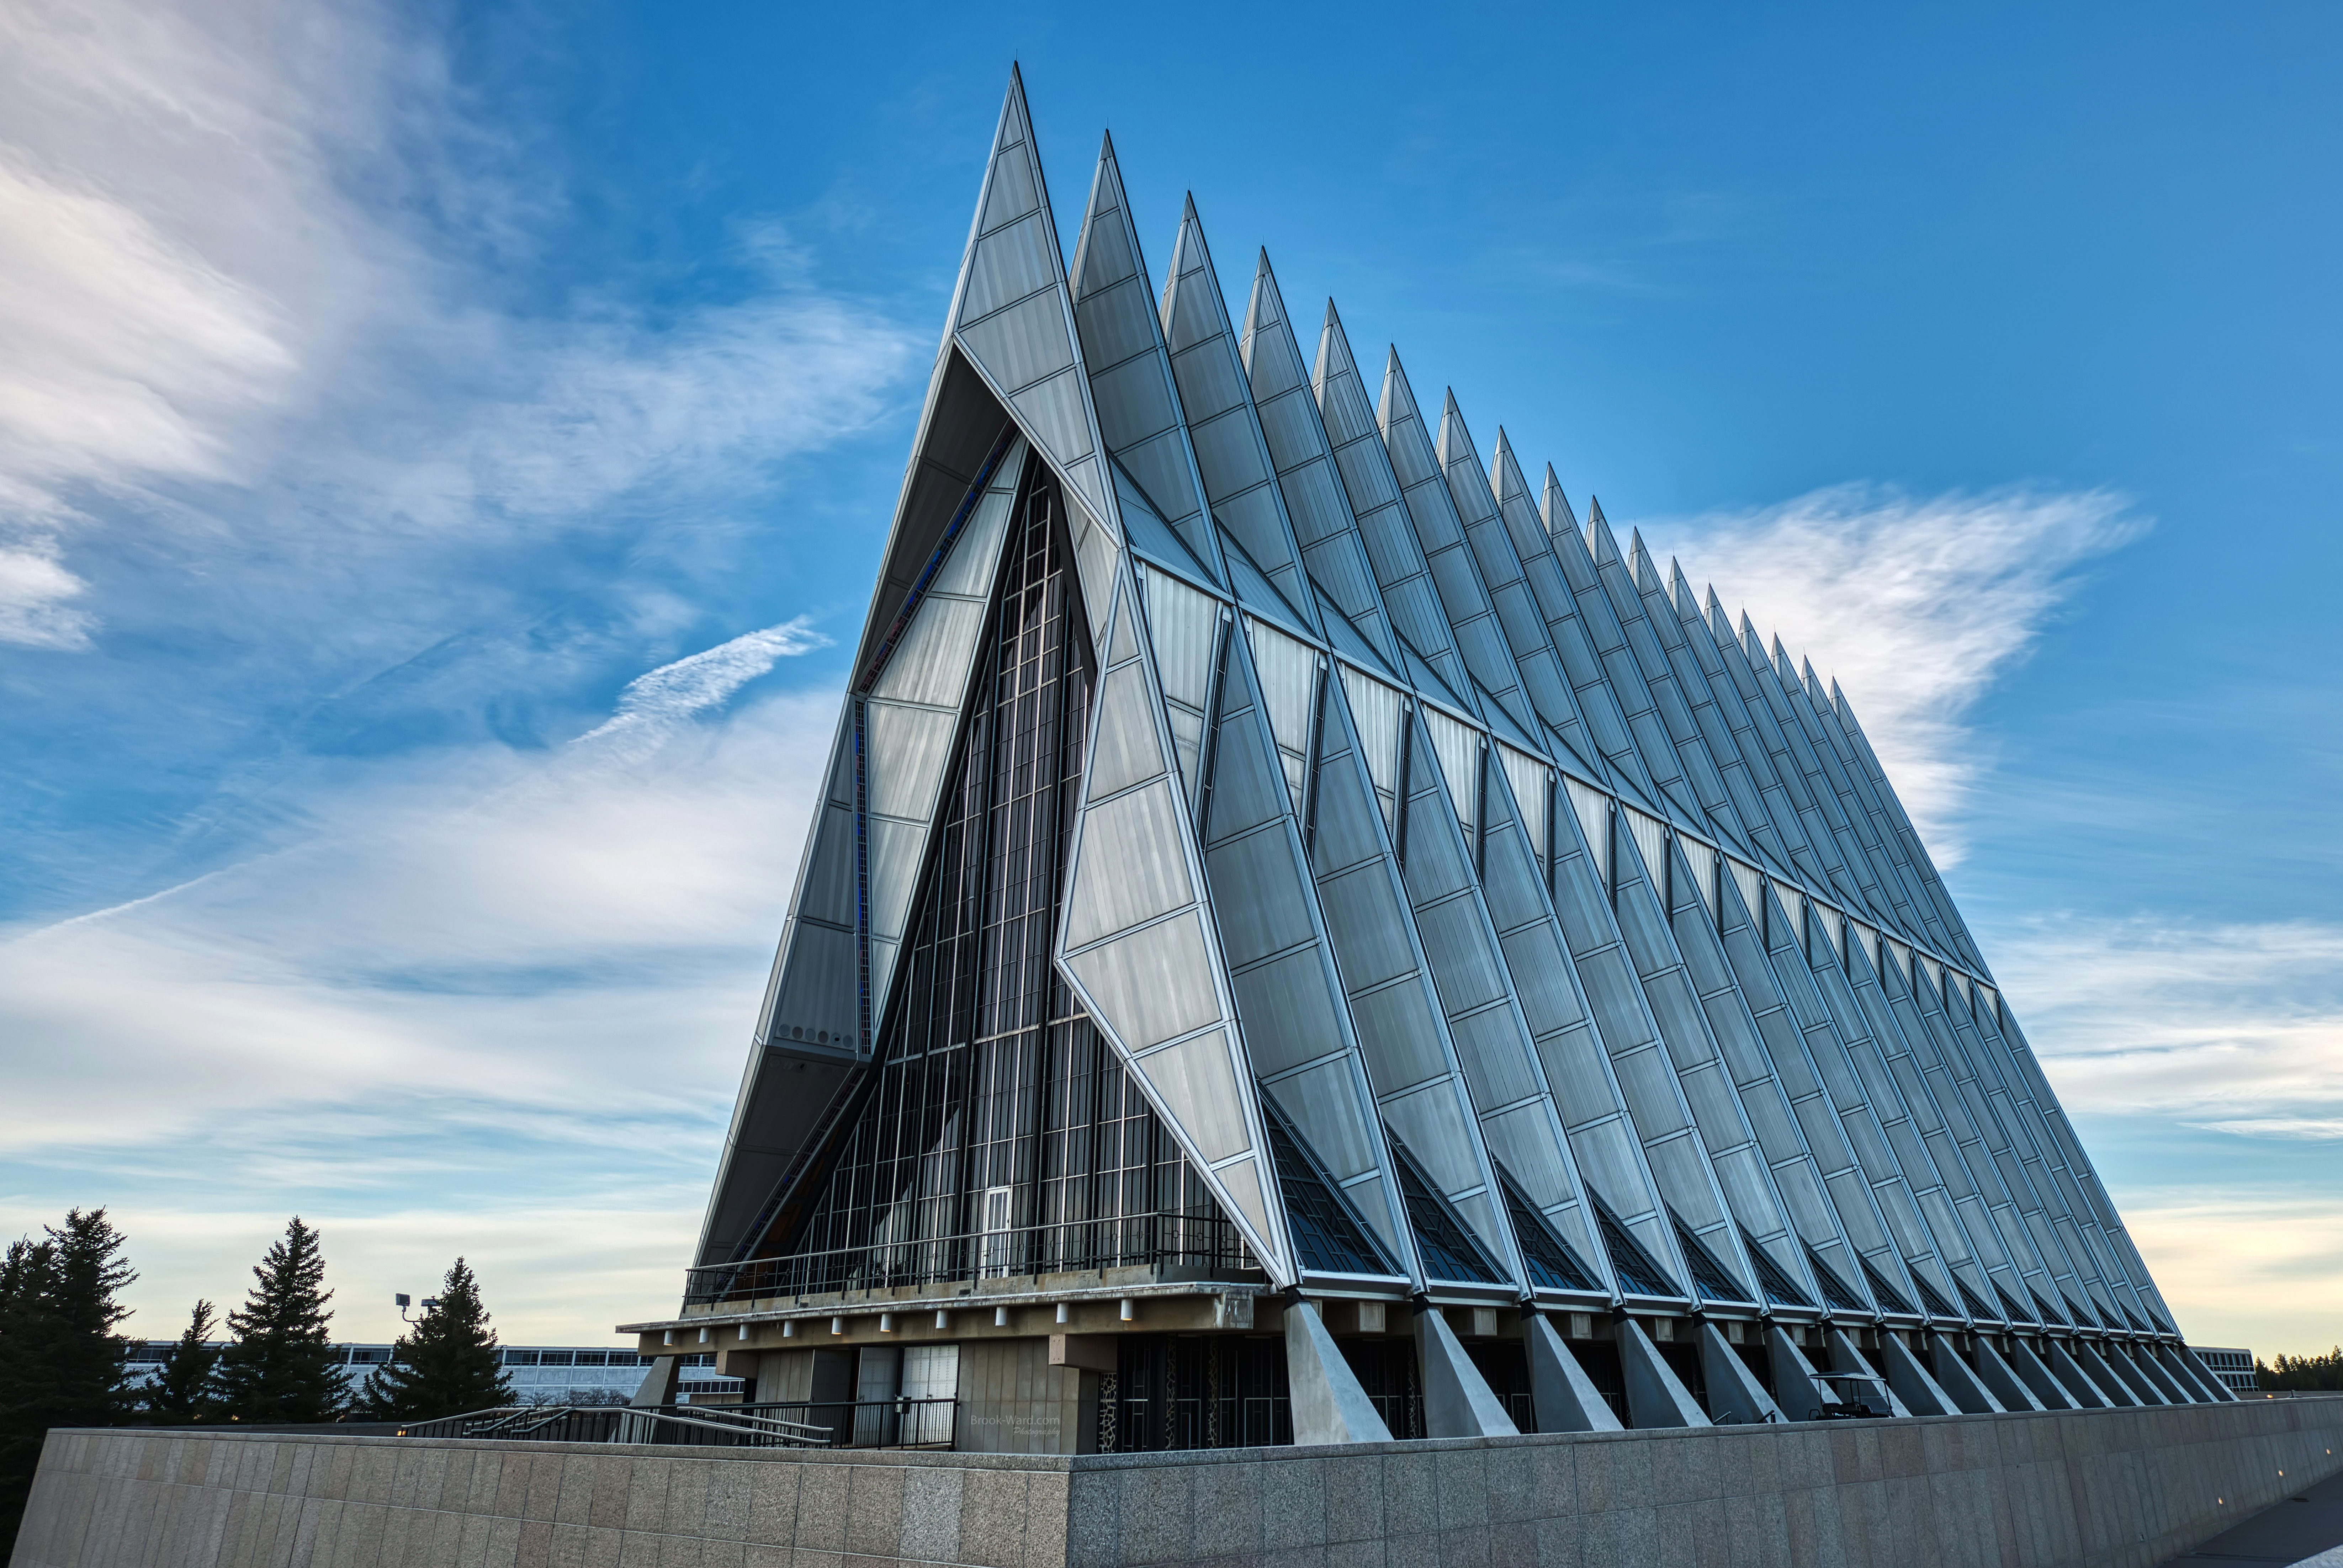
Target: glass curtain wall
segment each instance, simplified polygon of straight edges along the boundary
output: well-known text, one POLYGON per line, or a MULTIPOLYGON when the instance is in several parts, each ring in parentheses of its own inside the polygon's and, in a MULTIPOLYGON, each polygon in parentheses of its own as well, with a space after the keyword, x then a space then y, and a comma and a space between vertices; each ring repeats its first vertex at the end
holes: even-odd
POLYGON ((861 1101, 829 1164, 822 1196, 783 1251, 779 1290, 811 1293, 1144 1263, 1222 1272, 1250 1266, 1239 1238, 1050 962, 1080 784, 1094 674, 1059 487, 1038 461, 1029 461, 995 588, 990 626, 890 1008, 861 1101))

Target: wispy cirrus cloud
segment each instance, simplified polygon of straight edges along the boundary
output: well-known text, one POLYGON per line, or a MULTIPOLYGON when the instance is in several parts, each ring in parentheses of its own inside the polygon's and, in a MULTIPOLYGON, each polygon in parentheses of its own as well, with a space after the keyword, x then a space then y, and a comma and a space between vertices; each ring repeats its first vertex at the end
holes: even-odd
POLYGON ((601 743, 656 744, 656 737, 669 727, 723 703, 744 684, 769 671, 778 660, 830 645, 830 639, 812 629, 802 615, 788 622, 747 634, 638 677, 622 690, 613 717, 571 742, 572 747, 601 743))
POLYGON ((1835 676, 1940 866, 1959 859, 1958 816, 1979 767, 1966 719, 1986 691, 2024 657, 2078 584, 2086 563, 2137 538, 2149 526, 2119 497, 2100 490, 2069 491, 2028 487, 1921 498, 1879 486, 1849 485, 1819 490, 1772 508, 1643 523, 1647 543, 1664 558, 1674 552, 1694 584, 1711 583, 1736 621, 1744 608, 1768 644, 1777 634, 1794 658, 1809 658, 1826 681, 1835 676))
MULTIPOLYGON (((134 1300, 157 1320, 236 1282, 193 1239, 254 1224, 276 1201, 368 1241, 338 1267, 421 1266, 437 1252, 493 1259, 513 1282, 507 1331, 565 1340, 642 1312, 649 1270, 666 1296, 694 1229, 835 714, 835 699, 781 692, 735 704, 748 683, 818 639, 791 623, 687 658, 638 678, 618 737, 545 752, 473 748, 325 779, 301 801, 307 829, 297 841, 136 901, 0 939, 0 1038, 41 1043, 11 1061, 10 1115, 0 1126, 0 1226, 27 1227, 58 1206, 35 1192, 109 1204, 145 1251, 134 1300), (525 1212, 547 1228, 517 1254, 498 1252, 525 1212), (560 1277, 520 1282, 524 1259, 540 1259, 560 1277)), ((392 1333, 386 1281, 339 1326, 351 1335, 392 1333)))
POLYGON ((701 276, 663 271, 656 296, 620 264, 552 297, 533 290, 573 216, 558 148, 457 83, 430 15, 366 1, 26 0, 0 13, 0 677, 11 697, 0 803, 15 835, 0 887, 1 1039, 16 1043, 0 1142, 0 1228, 12 1234, 78 1201, 115 1204, 143 1267, 140 1332, 167 1332, 189 1298, 235 1293, 250 1250, 294 1206, 330 1228, 337 1268, 403 1270, 337 1325, 346 1334, 392 1332, 384 1297, 466 1251, 505 1277, 507 1332, 570 1339, 665 1297, 694 1226, 835 713, 835 698, 774 689, 773 671, 830 638, 769 599, 790 587, 797 458, 850 443, 903 407, 920 347, 883 305, 828 286, 776 220, 747 217, 701 276))
POLYGON ((547 246, 562 212, 560 171, 511 129, 483 121, 449 81, 442 40, 402 12, 356 0, 317 6, 27 0, 0 19, 0 263, 12 283, 0 305, 0 639, 80 650, 109 622, 214 608, 237 625, 236 585, 195 597, 139 593, 129 563, 174 573, 229 563, 253 581, 301 580, 277 617, 332 629, 351 621, 335 590, 369 592, 375 630, 397 610, 427 626, 427 596, 399 588, 564 526, 608 527, 602 510, 652 486, 666 508, 688 499, 718 506, 769 482, 773 464, 859 429, 885 410, 915 355, 909 335, 870 305, 813 286, 804 259, 769 223, 742 231, 730 289, 651 317, 615 281, 551 309, 517 307, 508 277, 547 246))
POLYGON ((2063 1095, 2079 1109, 2113 1114, 2156 1115, 2187 1126, 2240 1136, 2289 1140, 2343 1138, 2343 929, 2311 921, 2216 924, 2144 917, 2113 921, 2061 913, 2023 921, 1997 957, 2000 976, 2063 1095))

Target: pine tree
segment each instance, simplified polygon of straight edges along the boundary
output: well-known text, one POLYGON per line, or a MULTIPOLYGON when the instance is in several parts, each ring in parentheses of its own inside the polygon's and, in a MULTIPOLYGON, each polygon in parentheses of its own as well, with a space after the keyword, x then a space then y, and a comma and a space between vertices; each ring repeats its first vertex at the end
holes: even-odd
POLYGON ((243 1307, 229 1313, 227 1323, 233 1341, 222 1353, 217 1373, 219 1392, 227 1419, 246 1422, 291 1423, 330 1422, 338 1418, 347 1407, 347 1393, 327 1334, 331 1292, 322 1289, 324 1270, 319 1234, 296 1215, 253 1271, 256 1282, 243 1307))
POLYGON ((146 1410, 163 1425, 191 1425, 218 1419, 222 1404, 216 1376, 222 1351, 208 1341, 216 1325, 214 1304, 199 1299, 193 1310, 189 1326, 168 1352, 146 1395, 146 1410))
POLYGON ((0 1255, 0 1540, 12 1537, 31 1484, 45 1434, 50 1428, 109 1424, 122 1420, 131 1406, 126 1364, 127 1345, 113 1332, 128 1312, 116 1298, 137 1276, 118 1255, 125 1242, 103 1210, 71 1210, 62 1229, 45 1226, 43 1241, 19 1240, 0 1255))
POLYGON ((503 1371, 498 1342, 480 1300, 477 1279, 460 1256, 447 1272, 437 1303, 393 1348, 390 1361, 374 1374, 365 1401, 366 1412, 379 1419, 417 1421, 468 1412, 516 1403, 516 1394, 503 1371))

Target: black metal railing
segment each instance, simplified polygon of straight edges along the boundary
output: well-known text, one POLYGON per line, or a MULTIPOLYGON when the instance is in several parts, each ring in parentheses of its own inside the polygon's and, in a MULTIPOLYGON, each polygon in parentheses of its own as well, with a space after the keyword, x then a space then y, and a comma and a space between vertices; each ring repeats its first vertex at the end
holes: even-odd
POLYGON ((687 1304, 898 1289, 981 1279, 1148 1265, 1239 1271, 1252 1266, 1235 1226, 1223 1219, 1167 1211, 1100 1220, 1062 1222, 933 1238, 875 1242, 868 1246, 704 1266, 687 1270, 687 1304))
POLYGON ((950 1397, 922 1398, 900 1396, 879 1401, 764 1402, 734 1408, 828 1433, 830 1446, 862 1448, 950 1448, 955 1436, 958 1400, 950 1397))
POLYGON ((805 1448, 856 1447, 871 1448, 950 1447, 956 1427, 957 1399, 898 1398, 880 1401, 810 1402, 747 1405, 508 1406, 401 1425, 398 1436, 573 1442, 653 1443, 744 1447, 805 1448))

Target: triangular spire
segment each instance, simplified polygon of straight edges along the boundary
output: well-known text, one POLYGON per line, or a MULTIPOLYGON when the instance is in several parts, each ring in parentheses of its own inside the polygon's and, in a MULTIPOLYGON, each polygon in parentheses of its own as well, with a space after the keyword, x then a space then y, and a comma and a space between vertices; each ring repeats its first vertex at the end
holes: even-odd
POLYGON ((1680 620, 1699 620, 1700 607, 1677 558, 1672 556, 1669 569, 1669 590, 1680 620))
POLYGON ((1541 503, 1541 510, 1547 528, 1550 534, 1565 528, 1576 533, 1579 525, 1553 466, 1549 463, 1545 467, 1544 493, 1541 503))
POLYGON ((1512 447, 1505 428, 1501 425, 1497 430, 1489 472, 1491 488, 1497 498, 1501 511, 1516 501, 1534 506, 1529 496, 1527 481, 1512 447))
MULTIPOLYGON (((1334 303, 1330 299, 1325 309, 1312 384, 1326 434, 1337 458, 1336 467, 1370 556, 1394 633, 1427 660, 1453 693, 1469 689, 1469 678, 1455 648, 1455 637, 1401 493, 1402 486, 1334 303)), ((1423 466, 1431 465, 1427 448, 1423 466)))
POLYGON ((1401 659, 1365 548, 1334 466, 1330 441, 1316 405, 1316 396, 1265 250, 1259 252, 1239 353, 1309 578, 1389 667, 1401 659))
POLYGON ((955 294, 950 337, 1044 456, 1094 515, 1111 523, 1115 516, 1111 488, 1100 457, 1096 421, 1075 338, 1071 303, 1020 74, 1013 68, 955 294))
POLYGON ((1624 564, 1622 555, 1597 499, 1590 494, 1588 519, 1586 525, 1587 542, 1590 552, 1597 566, 1616 563, 1624 564))
POLYGON ((1162 292, 1160 322, 1172 355, 1172 371, 1200 460, 1204 491, 1212 518, 1272 586, 1292 613, 1315 632, 1317 622, 1293 529, 1288 519, 1275 468, 1242 369, 1237 345, 1192 196, 1186 198, 1168 281, 1162 292))
POLYGON ((1151 288, 1110 136, 1103 139, 1075 256, 1073 276, 1074 312, 1104 442, 1160 516, 1216 585, 1225 584, 1225 575, 1207 518, 1204 491, 1173 389, 1170 362, 1150 304, 1151 288))
POLYGON ((1638 528, 1631 528, 1630 560, 1634 583, 1640 592, 1659 592, 1662 583, 1638 528))

